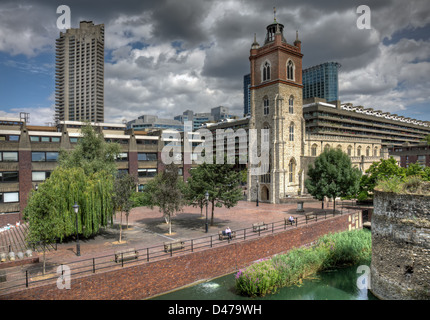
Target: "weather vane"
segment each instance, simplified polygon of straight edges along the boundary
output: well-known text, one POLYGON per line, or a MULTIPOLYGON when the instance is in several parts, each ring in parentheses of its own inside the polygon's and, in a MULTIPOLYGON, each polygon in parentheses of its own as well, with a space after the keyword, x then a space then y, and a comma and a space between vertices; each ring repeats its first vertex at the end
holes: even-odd
POLYGON ((273 7, 274 13, 274 20, 276 23, 276 7, 273 7))

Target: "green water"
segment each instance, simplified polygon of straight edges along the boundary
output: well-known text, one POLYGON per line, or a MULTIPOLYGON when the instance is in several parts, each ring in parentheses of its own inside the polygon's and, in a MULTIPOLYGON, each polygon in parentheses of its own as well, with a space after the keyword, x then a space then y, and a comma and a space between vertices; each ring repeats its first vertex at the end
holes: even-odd
MULTIPOLYGON (((352 267, 342 268, 330 271, 322 272, 311 279, 307 279, 299 286, 294 286, 281 288, 277 293, 260 298, 254 298, 251 300, 377 300, 368 289, 359 290, 357 286, 357 279, 364 273, 357 273, 357 265, 352 267)), ((207 282, 202 283, 173 292, 153 298, 152 300, 250 300, 250 298, 237 295, 234 287, 235 283, 234 274, 230 274, 207 282)))

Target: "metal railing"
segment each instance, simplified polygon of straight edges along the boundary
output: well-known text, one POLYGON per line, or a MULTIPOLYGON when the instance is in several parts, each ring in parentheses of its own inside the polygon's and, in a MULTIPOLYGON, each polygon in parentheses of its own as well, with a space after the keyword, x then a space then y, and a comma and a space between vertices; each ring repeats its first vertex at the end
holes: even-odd
POLYGON ((296 215, 294 223, 290 224, 287 215, 284 220, 269 223, 265 223, 265 228, 255 228, 251 227, 233 230, 236 238, 221 240, 218 234, 214 234, 198 238, 182 240, 181 245, 173 244, 176 241, 150 247, 138 248, 123 250, 119 253, 112 253, 105 255, 64 263, 65 264, 47 262, 47 272, 43 273, 41 266, 30 265, 26 270, 12 271, 0 270, 0 295, 10 292, 49 283, 54 283, 64 272, 64 266, 70 268, 73 277, 93 274, 97 272, 114 270, 123 268, 128 265, 151 262, 171 258, 175 256, 209 249, 227 245, 231 243, 255 239, 269 234, 273 234, 331 218, 338 215, 355 213, 360 209, 345 209, 344 204, 340 203, 335 213, 332 209, 318 210, 311 213, 296 215))

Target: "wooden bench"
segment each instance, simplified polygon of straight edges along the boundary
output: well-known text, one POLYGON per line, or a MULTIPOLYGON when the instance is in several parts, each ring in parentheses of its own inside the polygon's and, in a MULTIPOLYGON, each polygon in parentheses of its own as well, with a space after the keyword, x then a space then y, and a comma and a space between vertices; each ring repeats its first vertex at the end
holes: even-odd
POLYGON ((257 222, 259 223, 255 223, 251 226, 253 226, 253 230, 254 232, 258 232, 264 230, 266 230, 268 226, 268 225, 263 222, 257 222))
POLYGON ((115 261, 116 263, 125 261, 130 260, 137 259, 138 257, 138 251, 133 248, 123 250, 115 252, 115 261))
MULTIPOLYGON (((225 231, 219 231, 219 240, 224 240, 229 239, 229 236, 228 235, 223 232, 225 231)), ((236 237, 236 233, 237 232, 233 231, 231 233, 231 239, 237 238, 236 237)))
POLYGON ((176 250, 180 250, 184 248, 185 247, 184 242, 183 240, 174 240, 176 241, 168 242, 164 242, 164 251, 167 252, 176 250))
POLYGON ((297 221, 296 219, 298 218, 293 217, 294 220, 292 221, 289 220, 289 216, 288 218, 286 217, 284 217, 284 224, 287 225, 292 225, 296 223, 297 221))
POLYGON ((309 220, 315 219, 316 218, 316 214, 312 212, 308 213, 305 214, 306 221, 309 220))

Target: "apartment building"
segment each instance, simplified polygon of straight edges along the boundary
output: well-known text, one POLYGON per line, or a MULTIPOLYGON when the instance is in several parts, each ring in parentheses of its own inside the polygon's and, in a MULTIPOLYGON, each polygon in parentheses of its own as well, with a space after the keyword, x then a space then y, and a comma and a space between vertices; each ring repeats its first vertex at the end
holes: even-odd
POLYGON ((56 41, 56 98, 55 117, 57 121, 79 121, 104 122, 104 24, 96 25, 90 21, 82 21, 79 28, 72 28, 60 33, 59 37, 56 41))

